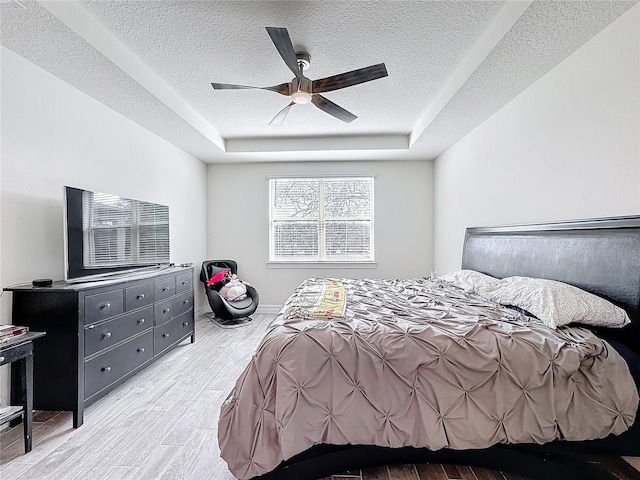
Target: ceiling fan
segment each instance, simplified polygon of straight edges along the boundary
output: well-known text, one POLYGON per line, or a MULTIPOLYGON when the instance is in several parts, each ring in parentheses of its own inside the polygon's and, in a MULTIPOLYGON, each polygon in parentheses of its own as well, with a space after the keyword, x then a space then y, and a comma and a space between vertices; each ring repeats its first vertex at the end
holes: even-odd
POLYGON ((340 89, 388 76, 388 74, 384 63, 374 65, 316 80, 311 80, 302 74, 305 68, 309 68, 310 62, 310 55, 306 52, 295 52, 287 28, 271 27, 265 27, 275 46, 288 68, 294 73, 295 77, 289 82, 267 87, 259 87, 218 83, 211 83, 212 87, 217 90, 234 89, 261 89, 275 92, 291 98, 291 103, 282 109, 271 121, 269 125, 280 126, 294 104, 304 104, 313 103, 316 107, 346 123, 356 120, 357 116, 319 94, 340 89))

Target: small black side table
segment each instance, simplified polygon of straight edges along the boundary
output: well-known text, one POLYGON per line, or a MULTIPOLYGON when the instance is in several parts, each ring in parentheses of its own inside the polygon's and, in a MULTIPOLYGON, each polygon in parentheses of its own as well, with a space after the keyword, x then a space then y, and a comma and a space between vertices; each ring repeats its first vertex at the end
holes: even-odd
POLYGON ((0 366, 14 362, 20 370, 21 388, 21 407, 13 408, 7 413, 0 416, 0 425, 17 419, 22 416, 24 431, 24 437, 25 453, 30 452, 32 448, 33 396, 33 340, 40 337, 44 336, 45 332, 30 332, 26 334, 15 336, 7 342, 0 344, 0 366))

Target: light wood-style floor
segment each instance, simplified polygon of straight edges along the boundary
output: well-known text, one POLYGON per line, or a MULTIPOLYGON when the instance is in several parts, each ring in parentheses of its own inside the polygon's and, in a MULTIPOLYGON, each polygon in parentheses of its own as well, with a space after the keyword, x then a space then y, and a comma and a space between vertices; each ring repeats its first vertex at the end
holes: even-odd
MULTIPOLYGON (((24 455, 21 426, 3 430, 0 434, 0 480, 129 480, 234 480, 224 461, 220 459, 217 441, 217 425, 219 408, 256 347, 273 315, 257 314, 250 326, 233 329, 220 329, 203 316, 196 322, 196 344, 184 343, 85 411, 85 424, 74 431, 70 412, 34 412, 33 451, 24 455)), ((333 480, 523 480, 519 476, 473 467, 430 464, 392 466, 334 475, 333 480)), ((595 459, 621 479, 640 479, 640 473, 629 465, 640 469, 640 458, 623 459, 615 458, 595 459)))

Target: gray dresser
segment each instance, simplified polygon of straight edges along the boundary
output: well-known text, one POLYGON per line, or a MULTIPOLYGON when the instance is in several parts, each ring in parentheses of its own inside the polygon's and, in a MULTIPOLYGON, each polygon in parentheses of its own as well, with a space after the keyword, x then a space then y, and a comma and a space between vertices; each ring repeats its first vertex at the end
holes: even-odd
MULTIPOLYGON (((73 426, 77 428, 83 423, 84 408, 117 387, 171 349, 190 337, 191 342, 195 342, 193 268, 171 267, 158 272, 118 279, 74 284, 55 281, 51 287, 16 287, 8 289, 13 292, 12 316, 13 324, 28 326, 31 330, 46 332, 46 336, 37 340, 34 346, 38 359, 34 366, 34 409, 39 410, 73 410, 73 426)), ((20 379, 12 373, 12 398, 19 398, 20 379)))

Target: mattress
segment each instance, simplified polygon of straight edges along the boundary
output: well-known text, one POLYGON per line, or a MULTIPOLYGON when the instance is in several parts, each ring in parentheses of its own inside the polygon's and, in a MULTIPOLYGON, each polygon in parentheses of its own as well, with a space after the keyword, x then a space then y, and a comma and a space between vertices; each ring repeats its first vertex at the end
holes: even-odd
POLYGON ((344 310, 337 316, 313 315, 313 308, 301 309, 301 298, 328 285, 326 279, 308 279, 299 286, 280 311, 221 409, 218 434, 221 454, 233 475, 243 480, 269 472, 285 460, 317 444, 427 447, 432 450, 485 448, 498 443, 544 443, 554 440, 588 440, 624 432, 633 424, 638 406, 638 392, 626 363, 612 347, 585 328, 574 326, 551 330, 536 319, 464 291, 440 279, 419 278, 402 280, 339 279, 344 291, 344 310), (301 310, 312 313, 296 316, 301 310))

